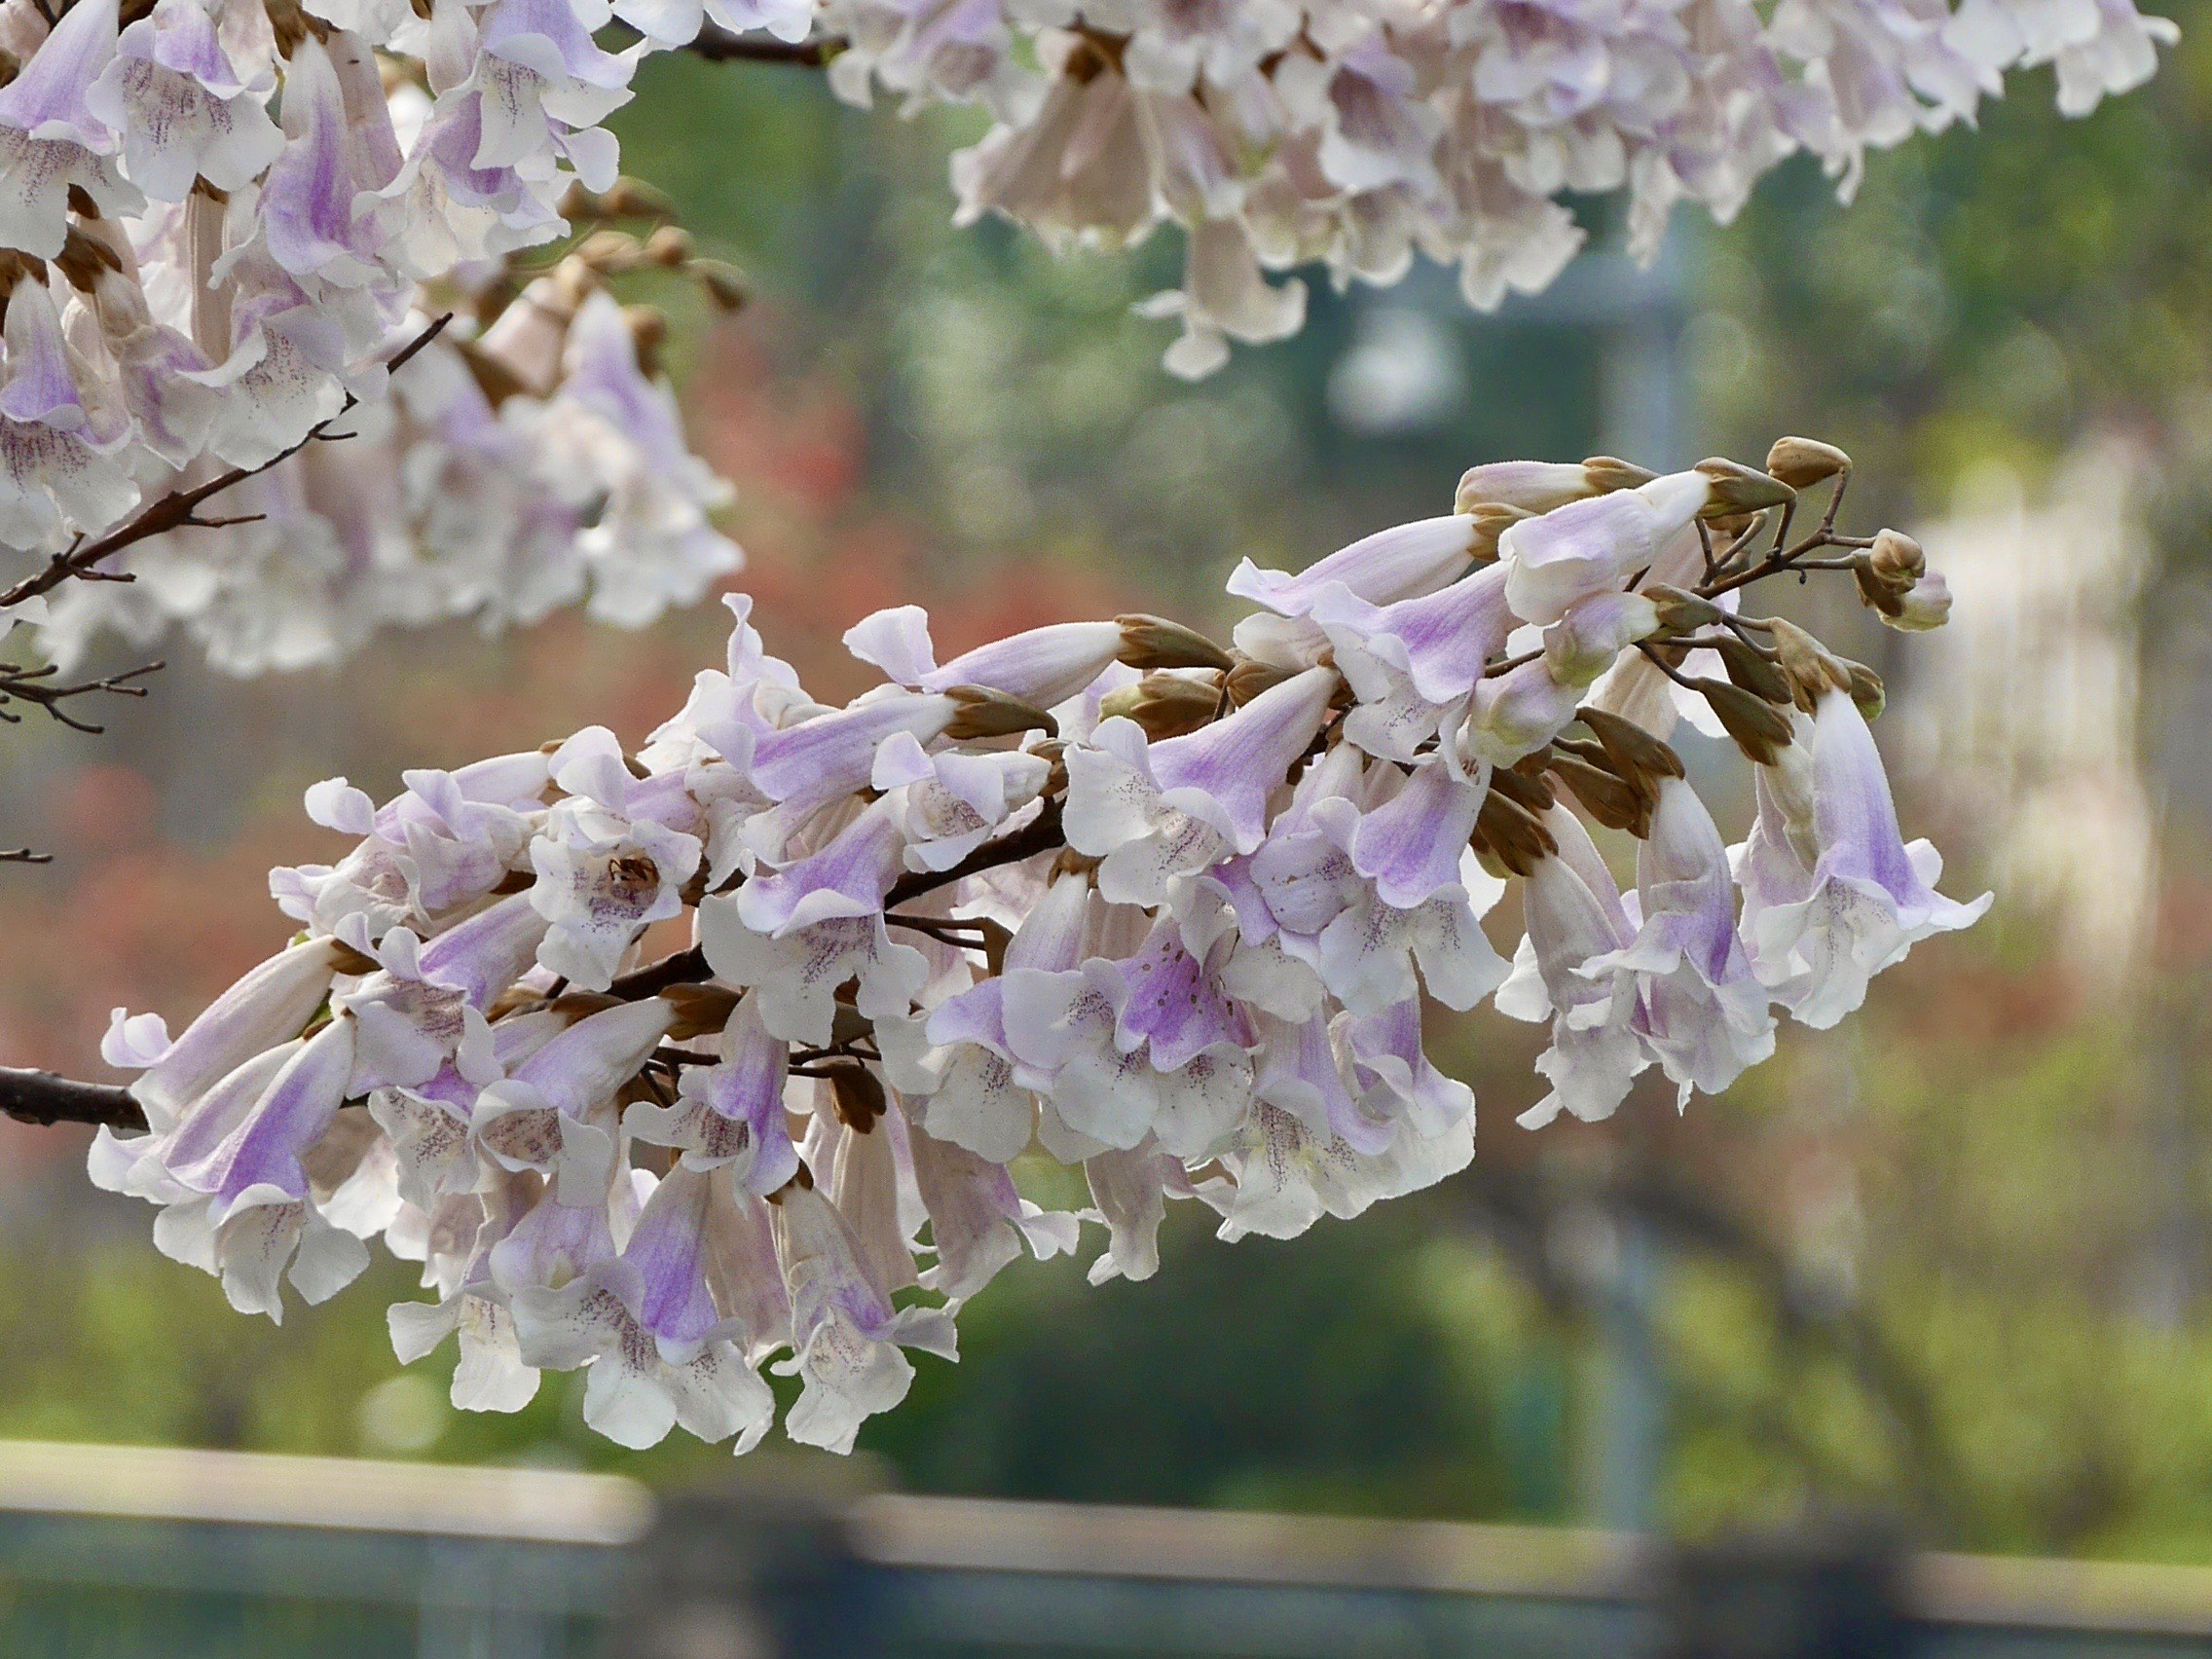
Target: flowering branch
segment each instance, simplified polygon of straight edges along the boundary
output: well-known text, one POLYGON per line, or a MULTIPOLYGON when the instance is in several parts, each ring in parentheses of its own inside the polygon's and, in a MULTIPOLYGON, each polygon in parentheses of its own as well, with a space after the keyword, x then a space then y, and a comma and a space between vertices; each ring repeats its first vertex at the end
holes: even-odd
POLYGON ((1225 645, 1152 615, 1038 627, 940 663, 920 609, 881 610, 845 637, 885 682, 842 708, 816 703, 752 628, 741 597, 726 662, 633 755, 605 729, 410 782, 381 805, 339 778, 309 791, 310 815, 357 840, 340 863, 273 871, 271 891, 302 933, 172 1038, 159 1016, 118 1014, 104 1047, 149 1127, 94 1140, 92 1179, 165 1206, 164 1246, 215 1271, 239 1308, 278 1313, 284 1281, 316 1301, 354 1278, 389 1217, 443 1296, 391 1310, 403 1359, 461 1335, 460 1404, 515 1410, 546 1370, 590 1366, 586 1421, 627 1446, 683 1427, 750 1447, 776 1416, 758 1364, 783 1347, 803 1383, 786 1431, 835 1450, 906 1392, 913 1349, 951 1353, 953 1311, 1017 1254, 1076 1249, 1087 1218, 1109 1234, 1090 1276, 1149 1276, 1168 1201, 1210 1205, 1225 1236, 1288 1235, 1451 1176, 1472 1159, 1472 1094, 1424 1055, 1428 1003, 1547 1024, 1546 1094, 1521 1121, 1607 1117, 1655 1066, 1686 1104, 1771 1054, 1781 1017, 1832 1025, 1913 942, 1980 915, 1933 890, 1934 849, 1904 846, 1865 721, 1880 709, 1880 681, 1785 621, 1737 612, 1756 580, 1840 567, 1882 620, 1907 630, 1940 622, 1948 595, 1909 537, 1814 535, 1734 575, 1726 562, 1848 461, 1830 447, 1785 439, 1758 469, 1718 459, 1662 477, 1615 460, 1475 467, 1447 514, 1378 532, 1295 575, 1240 566, 1229 588, 1255 607, 1225 645), (1727 849, 1666 736, 1682 715, 1717 720, 1756 769, 1759 815, 1743 846, 1727 849), (1083 1169, 1094 1208, 1054 1214, 1022 1198, 1010 1166, 1034 1151, 1083 1169), (1625 899, 1584 823, 1636 836, 1638 901, 1625 899), (1527 943, 1509 966, 1481 922, 1517 886, 1527 943), (689 914, 691 946, 637 963, 646 930, 689 914))

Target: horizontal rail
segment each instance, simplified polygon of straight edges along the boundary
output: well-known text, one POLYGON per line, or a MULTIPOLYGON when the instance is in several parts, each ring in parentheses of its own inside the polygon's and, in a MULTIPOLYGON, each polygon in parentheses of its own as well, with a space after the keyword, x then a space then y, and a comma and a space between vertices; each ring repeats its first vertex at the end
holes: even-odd
MULTIPOLYGON (((1573 1529, 1315 1517, 872 1493, 841 1508, 844 1535, 862 1564, 907 1570, 1389 1592, 1621 1604, 1646 1601, 1664 1581, 1664 1546, 1624 1533, 1573 1529)), ((655 1500, 644 1485, 620 1476, 545 1469, 467 1466, 110 1445, 0 1441, 0 1514, 212 1523, 620 1549, 645 1538, 655 1521, 655 1500)), ((1970 1627, 2212 1638, 2212 1567, 1936 1554, 1907 1556, 1900 1580, 1905 1612, 1922 1623, 1970 1627)), ((742 1484, 727 1498, 733 1518, 748 1511, 742 1484)))
POLYGON ((616 1547, 636 1541, 651 1527, 655 1504, 643 1485, 618 1476, 540 1469, 431 1464, 130 1446, 0 1440, 0 1512, 247 1524, 616 1547))

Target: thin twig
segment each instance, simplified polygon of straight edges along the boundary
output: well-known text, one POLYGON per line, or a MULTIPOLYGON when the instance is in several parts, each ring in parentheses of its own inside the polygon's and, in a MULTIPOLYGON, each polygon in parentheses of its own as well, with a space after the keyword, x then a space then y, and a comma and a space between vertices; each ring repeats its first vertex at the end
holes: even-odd
MULTIPOLYGON (((44 569, 0 593, 0 612, 49 592, 70 578, 129 579, 96 571, 96 567, 118 552, 140 541, 182 528, 214 528, 245 521, 252 514, 232 518, 203 518, 196 511, 203 503, 251 477, 270 470, 316 441, 336 441, 328 429, 358 406, 359 399, 349 391, 340 410, 313 426, 297 442, 255 467, 234 467, 204 483, 161 498, 120 528, 94 539, 78 538, 68 550, 55 556, 44 569)), ((386 363, 387 376, 404 366, 452 321, 452 313, 437 317, 386 363)))
POLYGON ((55 671, 53 664, 34 670, 0 664, 0 722, 17 723, 21 718, 8 711, 5 705, 12 701, 21 701, 42 708, 55 720, 77 731, 94 735, 104 732, 103 725, 77 718, 63 706, 68 699, 96 693, 144 698, 148 689, 134 681, 164 669, 165 663, 157 661, 112 676, 83 683, 63 684, 47 683, 55 671))

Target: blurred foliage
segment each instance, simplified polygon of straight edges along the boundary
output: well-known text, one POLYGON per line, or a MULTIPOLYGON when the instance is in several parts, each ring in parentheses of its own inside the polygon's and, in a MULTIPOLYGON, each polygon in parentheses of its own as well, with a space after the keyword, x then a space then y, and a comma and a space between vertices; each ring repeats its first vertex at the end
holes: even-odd
MULTIPOLYGON (((1448 1039, 1485 1105, 1477 1172, 1293 1243, 1213 1243, 1193 1205, 1171 1217, 1160 1279, 1089 1288, 1071 1263, 1016 1265, 962 1313, 962 1364, 923 1360, 913 1398, 861 1441, 910 1484, 961 1493, 1561 1521, 1586 1518, 1604 1451, 1618 1230, 1603 1197, 1640 1180, 1677 1198, 1656 1318, 1669 1380, 1663 1520, 1687 1533, 1843 1505, 1878 1508, 1950 1544, 2212 1559, 2212 1323, 2201 946, 2174 952, 2142 1023, 2087 1014, 2033 916, 1924 947, 1846 1032, 1786 1034, 1779 1058, 1719 1103, 1638 1095, 1614 1124, 1520 1132, 1531 1034, 1486 1015, 1448 1039)), ((1385 433, 1346 427, 1331 410, 1331 378, 1382 302, 1318 292, 1309 331, 1191 388, 1159 372, 1163 334, 1128 308, 1174 276, 1176 247, 1057 261, 994 226, 953 231, 942 168, 955 125, 841 110, 803 73, 656 58, 621 127, 631 168, 669 189, 701 240, 750 273, 756 301, 735 322, 708 318, 685 292, 641 290, 678 313, 671 352, 703 452, 732 477, 763 631, 827 694, 862 685, 836 636, 875 606, 925 598, 948 649, 1003 629, 1142 604, 1204 616, 1235 557, 1296 566, 1359 533, 1442 506, 1460 466, 1505 455, 1580 456, 1601 431, 1602 343, 1565 322, 1448 320, 1439 337, 1465 395, 1438 421, 1385 433)), ((1696 238, 1690 353, 1707 447, 1755 458, 1779 429, 1831 436, 1860 457, 1867 513, 1928 512, 1992 459, 2031 478, 2087 427, 2120 425, 2183 460, 2202 445, 2212 256, 2212 29, 2188 40, 2152 90, 2065 124, 2032 84, 1959 132, 1877 160, 1849 216, 1810 169, 1784 169, 1732 229, 1696 238)), ((283 933, 257 894, 267 865, 328 855, 293 803, 325 771, 388 792, 401 765, 453 762, 604 720, 637 739, 719 653, 719 612, 622 637, 569 619, 492 645, 456 631, 381 643, 345 671, 240 688, 189 673, 119 721, 103 765, 36 757, 12 776, 4 829, 68 850, 55 870, 0 886, 0 1053, 83 1069, 113 1003, 182 1014, 283 933)), ((387 1263, 329 1308, 293 1309, 281 1330, 230 1313, 213 1282, 151 1252, 142 1207, 87 1192, 62 1136, 8 1131, 0 1159, 17 1173, 0 1223, 0 1433, 614 1465, 659 1481, 710 1478, 729 1454, 682 1439, 635 1456, 582 1431, 579 1378, 556 1378, 515 1418, 461 1416, 444 1406, 445 1357, 400 1373, 381 1314, 409 1277, 387 1263)), ((2190 468, 2171 463, 2173 545, 2188 551, 2190 468)), ((2204 895, 2176 886, 2175 913, 2212 914, 2204 895)))

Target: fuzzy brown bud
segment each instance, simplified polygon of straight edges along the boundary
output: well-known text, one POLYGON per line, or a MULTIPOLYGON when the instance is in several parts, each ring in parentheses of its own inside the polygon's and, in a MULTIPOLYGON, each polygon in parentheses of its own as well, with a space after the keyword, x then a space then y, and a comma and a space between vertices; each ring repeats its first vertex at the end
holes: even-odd
POLYGON ((689 272, 704 287, 713 303, 726 314, 743 309, 748 298, 742 275, 736 268, 719 261, 696 258, 690 263, 689 272))
POLYGON ((1877 533, 1866 555, 1867 568, 1877 579, 1894 588, 1908 588, 1926 572, 1927 565, 1925 554, 1918 541, 1902 533, 1886 528, 1877 533))
POLYGON ((1648 469, 1609 456, 1597 456, 1584 459, 1582 467, 1594 491, 1603 494, 1637 488, 1653 481, 1658 475, 1648 469))
POLYGON ((1550 768, 1600 825, 1637 834, 1640 838, 1648 833, 1650 803, 1622 778, 1572 754, 1555 753, 1550 761, 1550 768))
POLYGON ((1862 718, 1870 722, 1878 719, 1886 708, 1886 689, 1880 676, 1866 665, 1846 660, 1843 665, 1847 672, 1849 693, 1862 718))
POLYGON ((656 308, 647 306, 624 307, 624 315, 642 373, 649 378, 658 375, 660 351, 668 337, 669 325, 666 315, 656 308))
POLYGON ((1239 707, 1292 677, 1287 670, 1242 657, 1226 675, 1223 683, 1233 704, 1239 707))
POLYGON ((1766 459, 1766 472, 1794 490, 1802 490, 1850 469, 1852 463, 1847 454, 1832 445, 1802 437, 1785 436, 1774 443, 1766 459))
POLYGON ((1812 714, 1821 696, 1829 689, 1849 689, 1849 673, 1816 637, 1780 617, 1768 619, 1777 651, 1776 663, 1788 682, 1797 707, 1812 714))
POLYGON ((1710 458, 1697 463, 1695 470, 1707 479, 1712 489, 1708 502, 1700 516, 1709 520, 1718 520, 1784 504, 1794 499, 1794 490, 1778 479, 1726 458, 1710 458))
POLYGON ((1227 649, 1197 631, 1171 620, 1141 613, 1119 615, 1114 619, 1123 636, 1118 661, 1144 672, 1177 669, 1199 669, 1227 671, 1235 666, 1235 660, 1227 649))
POLYGON ((1051 715, 997 691, 977 685, 956 685, 945 693, 960 707, 943 734, 954 741, 972 741, 1036 729, 1056 737, 1058 727, 1051 715))
POLYGON ((571 990, 552 1000, 548 1006, 551 1012, 571 1023, 613 1008, 623 1006, 623 999, 607 993, 576 990, 571 990))
POLYGON ((883 1085, 870 1068, 860 1060, 840 1057, 825 1063, 824 1069, 831 1085, 834 1113, 839 1122, 859 1133, 870 1133, 887 1109, 887 1099, 883 1085))
POLYGON ((1470 550, 1476 564, 1493 563, 1498 557, 1498 542, 1505 531, 1513 525, 1534 515, 1521 508, 1496 503, 1487 503, 1474 506, 1469 514, 1473 521, 1470 550))
POLYGON ((1700 679, 1689 682, 1692 687, 1705 697, 1720 723, 1748 758, 1758 764, 1772 764, 1780 751, 1791 741, 1792 729, 1788 719, 1771 704, 1728 682, 1700 679))
POLYGON ((1471 844, 1515 875, 1527 876, 1540 859, 1557 853, 1557 840, 1539 820, 1494 789, 1485 793, 1471 844))
POLYGON ((738 994, 723 986, 708 983, 687 984, 670 986, 657 994, 674 1009, 675 1016, 667 1035, 673 1041, 683 1041, 706 1035, 719 1035, 738 1003, 738 994))
POLYGON ((1648 584, 1641 590, 1652 603, 1658 614, 1661 636, 1691 634, 1702 628, 1720 625, 1725 613, 1712 601, 1683 589, 1664 584, 1648 584))
POLYGON ((610 188, 597 198, 597 217, 613 218, 660 218, 670 216, 675 210, 673 200, 659 190, 633 178, 619 177, 610 188))
POLYGON ((1525 772, 1511 767, 1499 767, 1493 772, 1490 787, 1532 815, 1548 810, 1555 802, 1554 792, 1538 773, 1525 772))
POLYGON ((1684 777, 1684 768, 1678 756, 1669 745, 1634 721, 1605 710, 1585 706, 1577 710, 1576 719, 1595 735, 1612 769, 1639 794, 1655 803, 1659 779, 1684 777))
POLYGON ((1222 687, 1208 681, 1157 673, 1134 684, 1108 694, 1100 701, 1100 718, 1119 717, 1132 719, 1155 741, 1194 731, 1211 721, 1221 707, 1222 687))
POLYGON ((1737 685, 1771 703, 1787 705, 1794 701, 1791 684, 1780 668, 1747 642, 1732 635, 1715 642, 1713 647, 1719 655, 1728 679, 1737 685))
POLYGON ((647 239, 643 249, 643 258, 647 265, 663 269, 678 269, 686 264, 693 254, 695 242, 688 232, 674 224, 665 224, 656 228, 647 239))

